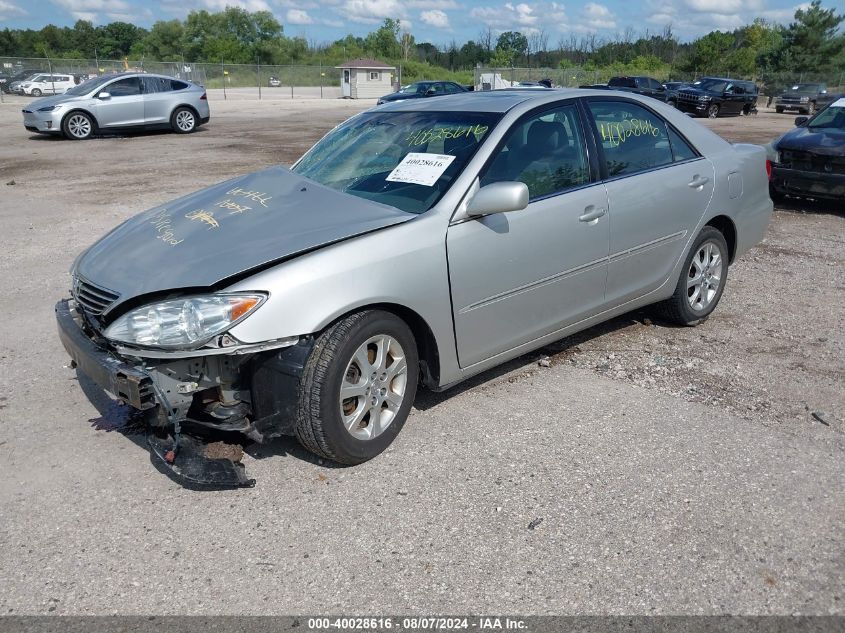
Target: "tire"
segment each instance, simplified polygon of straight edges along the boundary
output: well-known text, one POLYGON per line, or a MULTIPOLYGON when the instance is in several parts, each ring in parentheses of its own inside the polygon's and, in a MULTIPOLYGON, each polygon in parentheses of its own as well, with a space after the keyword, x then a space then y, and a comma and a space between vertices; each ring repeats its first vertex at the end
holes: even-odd
POLYGON ((184 107, 179 107, 172 113, 170 122, 174 132, 181 134, 187 134, 196 130, 198 121, 196 113, 190 108, 184 107))
POLYGON ((717 104, 712 104, 707 107, 706 114, 707 118, 717 118, 719 114, 720 110, 720 106, 717 104))
POLYGON ((776 107, 776 111, 778 114, 782 114, 784 112, 784 108, 780 107, 776 107))
POLYGON ((810 116, 812 116, 815 112, 816 105, 814 102, 810 102, 805 110, 806 114, 810 116))
POLYGON ((750 104, 746 104, 742 109, 741 111, 741 115, 745 116, 749 116, 750 115, 752 110, 752 106, 750 104))
POLYGON ((677 101, 673 99, 671 99, 667 101, 667 104, 674 108, 677 108, 677 101))
POLYGON ((75 111, 68 114, 62 122, 62 132, 67 139, 74 140, 85 140, 91 137, 95 131, 95 124, 91 116, 84 112, 79 111, 75 111))
POLYGON ((655 306, 659 314, 668 321, 681 325, 694 326, 704 322, 717 306, 727 282, 729 257, 727 243, 722 233, 713 227, 705 226, 699 234, 687 256, 673 296, 669 299, 655 306), (691 283, 696 276, 704 282, 696 285, 691 283), (700 271, 704 268, 705 276, 701 278, 700 271), (717 254, 718 262, 711 258, 717 254))
POLYGON ((41 90, 36 88, 32 90, 31 95, 32 96, 38 98, 36 97, 41 97, 43 93, 42 92, 41 90))
POLYGON ((412 332, 402 320, 389 312, 378 310, 368 310, 353 314, 333 324, 318 337, 313 350, 306 363, 300 381, 295 429, 296 435, 302 445, 315 454, 342 464, 353 465, 367 461, 377 456, 389 446, 404 426, 414 400, 419 374, 417 348, 412 332), (341 387, 349 391, 350 397, 341 400, 341 387))

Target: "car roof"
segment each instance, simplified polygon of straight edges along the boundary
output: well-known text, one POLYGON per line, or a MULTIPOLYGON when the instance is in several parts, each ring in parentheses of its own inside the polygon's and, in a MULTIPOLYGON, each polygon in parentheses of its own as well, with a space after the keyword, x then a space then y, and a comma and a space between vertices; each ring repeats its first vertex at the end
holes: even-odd
POLYGON ((593 95, 598 96, 606 96, 612 92, 604 90, 568 89, 551 89, 539 87, 524 87, 520 89, 502 89, 487 91, 472 91, 451 95, 442 96, 432 99, 405 100, 387 103, 378 107, 383 111, 466 111, 504 113, 527 101, 551 102, 565 98, 593 95))

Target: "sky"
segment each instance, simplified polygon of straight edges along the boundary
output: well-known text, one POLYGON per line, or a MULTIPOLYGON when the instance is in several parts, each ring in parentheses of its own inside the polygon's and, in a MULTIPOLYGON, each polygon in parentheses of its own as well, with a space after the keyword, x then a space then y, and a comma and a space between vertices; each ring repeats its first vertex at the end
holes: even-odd
MULTIPOLYGON (((592 34, 610 39, 630 28, 639 36, 647 30, 660 32, 668 24, 683 42, 717 29, 731 30, 761 17, 774 22, 789 23, 797 8, 809 5, 790 0, 616 0, 585 2, 468 0, 461 2, 457 0, 166 0, 159 2, 144 0, 0 0, 0 28, 40 28, 50 23, 60 26, 71 26, 80 18, 99 24, 120 20, 147 27, 157 20, 182 19, 192 10, 218 11, 227 6, 239 6, 250 11, 270 10, 282 24, 287 36, 301 36, 316 44, 334 41, 350 33, 362 36, 377 28, 386 17, 398 18, 417 41, 444 45, 454 40, 460 45, 470 39, 477 40, 480 32, 490 27, 495 34, 510 30, 521 31, 527 35, 543 31, 551 48, 560 41, 592 34)), ((839 1, 826 0, 822 6, 836 7, 839 1)))

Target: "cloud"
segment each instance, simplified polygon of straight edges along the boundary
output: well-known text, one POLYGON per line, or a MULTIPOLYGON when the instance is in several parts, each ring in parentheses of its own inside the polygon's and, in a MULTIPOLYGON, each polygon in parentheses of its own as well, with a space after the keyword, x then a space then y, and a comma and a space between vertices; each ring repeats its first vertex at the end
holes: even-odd
POLYGON ((525 27, 535 26, 539 21, 539 16, 535 14, 535 8, 527 3, 520 3, 516 5, 509 2, 500 7, 475 7, 470 12, 470 16, 493 28, 505 30, 521 30, 525 27))
POLYGON ((151 9, 134 6, 124 0, 52 0, 54 4, 66 10, 73 17, 78 20, 87 20, 93 22, 100 22, 101 16, 110 21, 138 22, 153 17, 151 9))
POLYGON ((406 15, 405 7, 397 0, 346 0, 343 4, 339 12, 343 16, 347 19, 355 22, 367 24, 377 24, 383 22, 385 18, 396 18, 403 19, 406 15))
POLYGON ((286 22, 293 25, 307 25, 315 23, 313 19, 305 10, 299 9, 289 9, 286 14, 286 22))
POLYGON ((0 0, 0 19, 6 19, 23 16, 28 13, 16 5, 4 0, 0 0))
POLYGON ((212 11, 222 11, 229 7, 237 7, 251 12, 262 11, 272 12, 271 6, 264 0, 202 0, 201 4, 206 8, 212 11))
POLYGON ((448 15, 444 11, 437 9, 430 10, 421 12, 420 17, 424 23, 436 28, 443 29, 449 29, 450 27, 448 15))
POLYGON ((585 4, 581 12, 580 21, 580 26, 588 30, 606 30, 616 28, 616 23, 615 16, 606 6, 596 3, 590 2, 585 4))
POLYGON ((446 9, 454 9, 459 8, 459 4, 453 0, 408 0, 404 3, 405 7, 431 10, 429 9, 437 9, 441 10, 446 9))

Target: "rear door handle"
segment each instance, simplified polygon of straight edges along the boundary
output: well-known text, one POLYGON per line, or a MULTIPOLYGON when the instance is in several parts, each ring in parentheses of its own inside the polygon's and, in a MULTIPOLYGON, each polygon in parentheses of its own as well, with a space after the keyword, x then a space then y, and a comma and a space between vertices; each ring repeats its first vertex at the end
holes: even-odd
POLYGON ((696 189, 702 188, 705 184, 709 182, 709 177, 700 177, 699 175, 695 175, 692 180, 688 184, 689 187, 696 189))
POLYGON ((591 222, 598 219, 606 214, 607 211, 606 208, 601 208, 597 209, 592 205, 590 205, 584 209, 585 213, 579 216, 579 222, 591 222))

